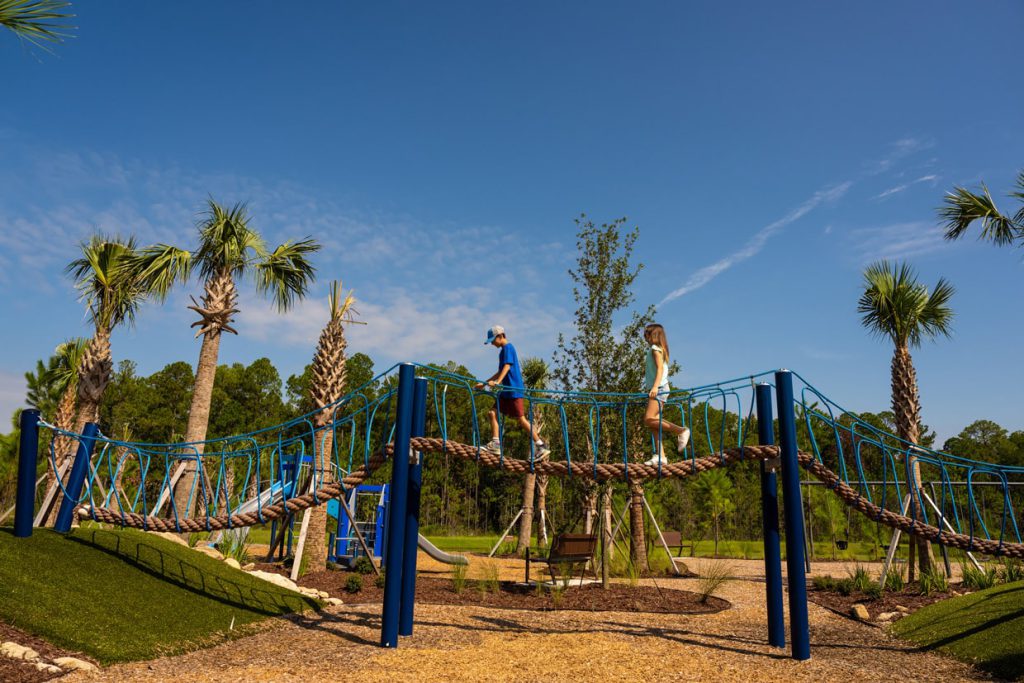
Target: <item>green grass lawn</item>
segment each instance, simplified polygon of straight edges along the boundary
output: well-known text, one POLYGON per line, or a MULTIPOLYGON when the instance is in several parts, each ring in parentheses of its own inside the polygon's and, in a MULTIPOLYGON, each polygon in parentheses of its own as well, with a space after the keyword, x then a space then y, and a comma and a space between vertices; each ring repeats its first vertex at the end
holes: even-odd
POLYGON ((938 649, 1001 677, 1016 680, 1024 677, 1024 582, 1015 582, 936 603, 896 622, 892 627, 895 633, 928 649, 938 649))
POLYGON ((80 528, 65 537, 50 530, 36 529, 30 539, 15 538, 8 527, 0 530, 0 618, 18 628, 36 634, 61 647, 82 651, 104 663, 143 659, 185 651, 221 640, 246 625, 268 617, 316 607, 314 601, 256 578, 178 544, 139 531, 80 528))

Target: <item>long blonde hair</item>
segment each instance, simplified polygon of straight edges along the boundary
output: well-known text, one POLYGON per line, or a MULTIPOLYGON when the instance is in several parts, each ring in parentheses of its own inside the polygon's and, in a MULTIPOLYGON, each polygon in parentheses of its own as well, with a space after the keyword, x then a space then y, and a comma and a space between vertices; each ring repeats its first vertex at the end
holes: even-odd
POLYGON ((649 323, 644 330, 644 340, 650 344, 659 346, 664 353, 666 365, 669 361, 670 353, 666 334, 662 325, 655 323, 649 323))

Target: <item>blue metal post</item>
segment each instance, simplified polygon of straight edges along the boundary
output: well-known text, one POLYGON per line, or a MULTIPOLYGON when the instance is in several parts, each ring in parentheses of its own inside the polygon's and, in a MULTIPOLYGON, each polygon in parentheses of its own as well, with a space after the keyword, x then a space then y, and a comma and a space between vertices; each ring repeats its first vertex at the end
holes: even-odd
MULTIPOLYGON (((777 463, 768 463, 761 461, 760 468, 762 514, 762 527, 763 533, 769 644, 776 647, 785 647, 785 633, 779 524, 777 475, 776 470, 777 463)), ((763 382, 755 387, 759 440, 760 445, 774 445, 773 412, 771 402, 771 386, 763 382)))
POLYGON ((810 653, 804 548, 803 544, 804 534, 800 485, 792 373, 784 370, 775 373, 776 394, 779 419, 780 452, 782 464, 783 493, 784 499, 790 622, 790 637, 792 645, 792 658, 799 660, 810 659, 810 653))
POLYGON ((38 425, 41 411, 34 409, 23 409, 20 415, 19 464, 18 467, 14 529, 14 536, 21 538, 30 537, 32 533, 35 499, 38 453, 38 425))
MULTIPOLYGON (((422 481, 422 455, 418 452, 416 461, 409 464, 409 470, 402 581, 402 587, 399 626, 399 634, 403 636, 412 636, 413 630, 414 610, 418 547, 420 502, 422 481)), ((415 383, 414 402, 412 426, 412 436, 421 438, 425 434, 427 387, 428 381, 423 378, 416 378, 415 383)))
POLYGON ((73 518, 73 512, 78 504, 82 489, 89 470, 89 464, 96 438, 99 432, 98 425, 90 422, 86 424, 82 435, 79 441, 79 446, 66 484, 66 494, 62 500, 55 524, 54 529, 62 534, 70 531, 73 518))
POLYGON ((398 646, 398 633, 405 537, 406 503, 409 473, 408 460, 413 413, 415 368, 407 363, 400 366, 391 484, 391 492, 387 523, 387 543, 385 583, 382 619, 381 646, 394 648, 398 646))

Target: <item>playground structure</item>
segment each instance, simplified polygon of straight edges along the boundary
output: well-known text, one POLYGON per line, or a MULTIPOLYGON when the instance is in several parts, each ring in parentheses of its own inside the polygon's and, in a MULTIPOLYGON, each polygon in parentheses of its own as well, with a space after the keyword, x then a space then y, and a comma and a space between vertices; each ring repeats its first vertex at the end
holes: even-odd
MULTIPOLYGON (((161 531, 232 531, 277 520, 284 524, 289 516, 315 505, 344 500, 376 470, 391 464, 390 501, 382 553, 390 563, 386 577, 381 645, 397 647, 399 635, 411 635, 422 466, 432 453, 445 453, 516 473, 534 472, 592 482, 616 480, 645 481, 691 476, 718 467, 754 460, 760 464, 769 644, 785 646, 777 476, 781 474, 783 501, 792 511, 801 509, 799 467, 804 468, 853 510, 892 529, 967 552, 1024 558, 1012 484, 1024 480, 1024 468, 1004 467, 966 459, 909 444, 866 423, 834 403, 797 374, 787 371, 767 372, 686 390, 672 391, 663 410, 691 429, 693 437, 682 460, 653 466, 641 464, 650 435, 638 436, 646 395, 528 390, 529 420, 539 411, 560 431, 560 439, 551 439, 551 460, 536 460, 532 444, 523 445, 523 458, 504 457, 514 449, 511 440, 500 456, 482 450, 480 417, 495 397, 473 390, 474 380, 425 366, 402 363, 333 404, 331 423, 317 429, 308 416, 259 432, 193 444, 140 444, 108 439, 91 423, 82 434, 66 434, 80 444, 62 493, 56 529, 69 530, 74 515, 116 525, 161 531), (182 464, 191 461, 199 465, 189 493, 198 503, 195 517, 180 517, 171 493, 182 464), (311 467, 304 486, 284 486, 283 460, 329 459, 323 472, 311 467), (115 486, 129 469, 137 482, 128 488, 115 486), (926 498, 921 481, 939 482, 939 490, 926 498), (778 409, 778 447, 772 405, 778 409), (169 513, 159 515, 166 500, 169 513)), ((786 514, 785 518, 792 655, 799 660, 809 658, 802 514, 786 514)), ((16 535, 31 534, 39 428, 59 432, 28 409, 22 415, 16 535)), ((360 528, 347 502, 337 508, 355 531, 360 528)))

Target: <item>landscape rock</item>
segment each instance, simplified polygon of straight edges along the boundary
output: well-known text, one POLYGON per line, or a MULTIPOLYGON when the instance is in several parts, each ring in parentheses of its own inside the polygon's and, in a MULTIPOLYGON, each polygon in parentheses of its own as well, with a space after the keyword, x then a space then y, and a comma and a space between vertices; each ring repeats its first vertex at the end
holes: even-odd
POLYGON ((877 621, 890 621, 894 619, 897 619, 903 616, 903 613, 898 611, 894 611, 890 612, 885 612, 878 615, 877 621))
POLYGON ((46 673, 55 674, 59 674, 63 672, 61 668, 57 666, 43 662, 36 662, 35 666, 37 670, 46 673))
POLYGON ((906 607, 902 605, 896 605, 896 610, 904 614, 908 614, 910 612, 909 608, 906 607))
POLYGON ((188 547, 188 542, 180 535, 175 533, 167 532, 155 532, 153 534, 171 542, 187 547, 188 547))
POLYGON ((296 584, 286 577, 275 573, 258 570, 253 570, 249 572, 251 575, 264 580, 278 586, 297 592, 302 592, 296 584))
POLYGON ((87 661, 73 657, 62 657, 54 659, 54 663, 65 670, 75 671, 75 670, 88 672, 92 671, 96 671, 99 669, 95 665, 87 661))
POLYGON ((317 591, 317 593, 318 597, 322 599, 326 599, 330 597, 329 593, 325 592, 327 591, 317 591))
POLYGON ((339 606, 344 604, 342 600, 338 598, 333 597, 329 597, 324 600, 328 605, 335 606, 339 606))
POLYGON ((239 562, 233 558, 228 557, 223 560, 225 564, 236 569, 241 569, 239 562))
POLYGON ((248 563, 240 568, 244 571, 249 571, 254 569, 256 564, 252 563, 248 563))
POLYGON ((195 547, 195 550, 204 554, 214 559, 219 560, 223 560, 224 556, 218 551, 214 548, 208 546, 204 544, 200 544, 195 547))
POLYGON ((0 644, 0 654, 9 658, 30 661, 34 661, 39 658, 39 654, 34 650, 28 647, 20 645, 12 641, 7 641, 0 644))
POLYGON ((862 604, 857 603, 852 606, 850 612, 852 616, 863 621, 867 621, 870 620, 870 615, 866 607, 862 604))

